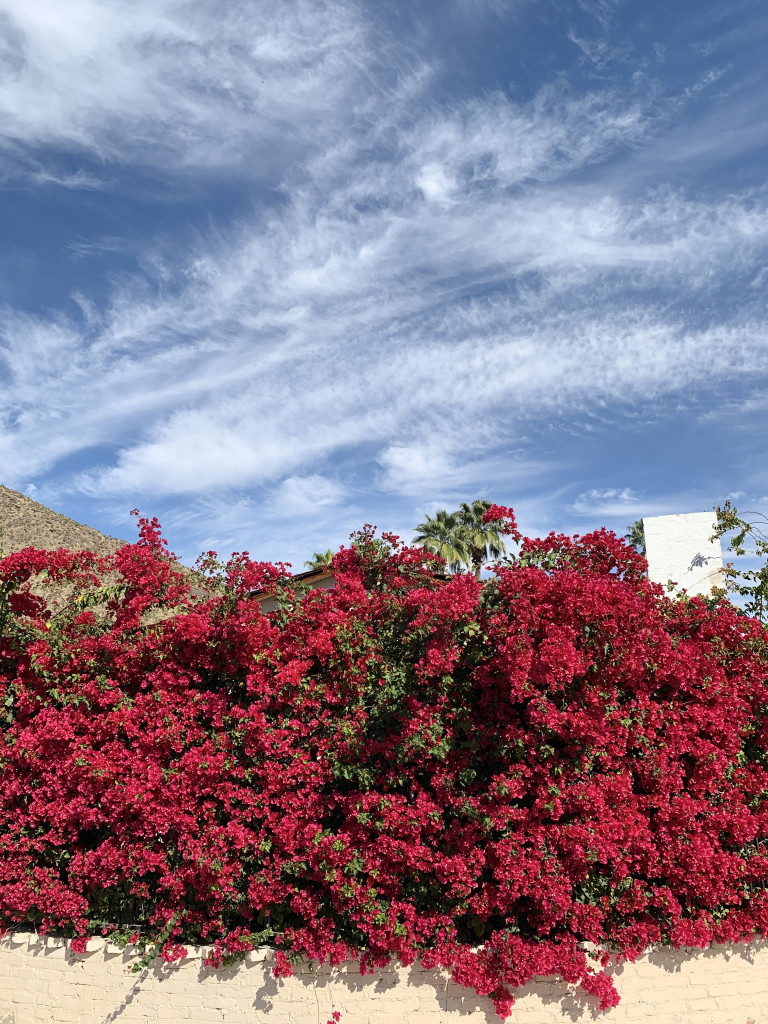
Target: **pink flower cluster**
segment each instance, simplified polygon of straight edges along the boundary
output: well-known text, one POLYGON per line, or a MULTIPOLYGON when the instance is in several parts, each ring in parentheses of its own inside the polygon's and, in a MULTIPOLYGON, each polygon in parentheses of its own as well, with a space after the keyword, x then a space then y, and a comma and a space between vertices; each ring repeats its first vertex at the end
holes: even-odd
MULTIPOLYGON (((276 947, 276 975, 288 975, 300 957, 336 964, 357 956, 363 973, 396 958, 451 969, 456 981, 492 998, 501 1017, 509 1015, 514 991, 537 975, 557 975, 595 995, 604 1009, 619 1001, 605 968, 611 955, 633 959, 651 943, 696 946, 768 935, 768 646, 765 628, 726 602, 672 601, 646 579, 644 560, 611 533, 521 541, 520 552, 482 586, 471 573, 444 577, 439 560, 365 528, 334 560, 336 588, 302 594, 285 569, 237 556, 221 567, 210 552, 196 578, 183 573, 168 553, 155 522, 140 520, 140 540, 105 559, 83 553, 24 551, 0 562, 0 929, 28 924, 70 935, 80 951, 91 934, 154 942, 169 962, 185 955, 184 942, 212 943, 211 965, 219 966, 266 942, 276 947), (68 587, 65 607, 49 606, 37 584, 68 587), (278 610, 262 615, 253 591, 275 592, 278 610)), ((510 509, 494 506, 491 520, 520 540, 510 509)))

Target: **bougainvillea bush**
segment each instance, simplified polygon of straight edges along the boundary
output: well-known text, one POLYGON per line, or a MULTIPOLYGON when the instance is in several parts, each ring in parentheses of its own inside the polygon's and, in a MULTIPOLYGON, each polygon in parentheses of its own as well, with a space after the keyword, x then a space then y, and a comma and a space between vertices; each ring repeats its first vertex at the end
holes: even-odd
POLYGON ((288 974, 300 958, 337 963, 356 956, 364 971, 396 959, 452 969, 454 980, 492 998, 501 1017, 509 1014, 514 990, 536 975, 558 975, 597 996, 605 1009, 619 1000, 605 969, 610 955, 633 959, 650 944, 696 946, 768 935, 768 649, 765 627, 724 601, 672 600, 646 578, 646 561, 610 532, 521 540, 510 510, 493 506, 487 516, 520 543, 519 552, 481 585, 472 574, 445 575, 439 560, 365 528, 335 558, 336 589, 301 593, 285 569, 236 556, 224 567, 208 556, 194 578, 170 558, 155 521, 140 520, 140 540, 105 559, 86 553, 23 551, 0 560, 0 925, 63 932, 82 951, 88 936, 106 934, 172 960, 184 955, 184 942, 207 942, 215 967, 264 942, 276 946, 276 974, 288 974), (278 610, 263 614, 254 593, 275 593, 278 610), (59 586, 70 595, 64 605, 46 605, 59 586))

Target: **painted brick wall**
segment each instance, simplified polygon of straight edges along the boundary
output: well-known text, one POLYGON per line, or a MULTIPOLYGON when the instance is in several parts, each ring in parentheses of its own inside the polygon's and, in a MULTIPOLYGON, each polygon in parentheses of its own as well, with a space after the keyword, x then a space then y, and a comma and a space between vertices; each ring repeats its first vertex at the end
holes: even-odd
MULTIPOLYGON (((190 1022, 194 1024, 325 1024, 334 1009, 341 1011, 343 1024, 499 1024, 489 1000, 452 983, 447 975, 418 968, 389 968, 361 978, 356 965, 310 973, 306 968, 293 978, 277 981, 270 974, 271 954, 265 950, 252 953, 244 964, 219 972, 202 967, 203 949, 190 950, 190 958, 174 966, 158 962, 139 976, 128 971, 136 957, 96 940, 86 954, 73 956, 64 941, 16 935, 0 940, 0 1024, 144 1024, 148 1022, 190 1022)), ((567 1024, 592 1022, 597 1017, 609 1024, 768 1024, 768 942, 750 946, 716 947, 708 951, 658 951, 617 969, 614 976, 623 1002, 607 1014, 598 1014, 594 1000, 577 995, 562 982, 543 980, 525 987, 516 1003, 511 1020, 516 1024, 567 1024)))

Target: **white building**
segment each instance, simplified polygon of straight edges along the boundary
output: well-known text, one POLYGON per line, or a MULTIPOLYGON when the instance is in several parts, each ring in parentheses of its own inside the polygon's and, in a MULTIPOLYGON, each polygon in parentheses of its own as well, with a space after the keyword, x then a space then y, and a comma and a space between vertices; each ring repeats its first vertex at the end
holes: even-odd
POLYGON ((707 596, 714 586, 723 586, 723 566, 720 539, 711 540, 715 527, 715 512, 704 512, 648 517, 643 519, 649 579, 664 586, 671 580, 675 585, 674 593, 684 591, 690 596, 707 596))

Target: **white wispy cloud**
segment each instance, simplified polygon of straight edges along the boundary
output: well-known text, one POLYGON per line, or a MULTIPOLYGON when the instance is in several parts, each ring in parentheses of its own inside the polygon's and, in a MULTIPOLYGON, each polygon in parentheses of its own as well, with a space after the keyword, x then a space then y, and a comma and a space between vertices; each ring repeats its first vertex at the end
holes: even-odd
POLYGON ((0 7, 0 44, 7 70, 0 106, 0 127, 15 146, 40 147, 52 144, 82 151, 105 161, 130 161, 157 167, 193 165, 234 169, 248 157, 250 174, 293 147, 316 143, 329 113, 335 112, 342 95, 347 103, 351 97, 350 80, 363 81, 359 53, 368 51, 356 5, 329 0, 232 0, 224 5, 200 0, 72 0, 63 5, 52 0, 2 0, 0 7))
MULTIPOLYGON (((262 204, 232 224, 201 233, 194 252, 174 253, 157 238, 142 255, 143 274, 115 278, 107 303, 80 297, 80 317, 5 309, 0 332, 0 368, 5 384, 0 454, 6 480, 28 479, 79 453, 83 466, 75 485, 90 496, 214 494, 234 488, 263 487, 259 516, 290 505, 298 517, 350 506, 351 478, 363 461, 380 491, 441 501, 490 479, 542 476, 556 464, 527 452, 524 435, 531 420, 573 417, 601 402, 652 402, 677 391, 768 373, 768 338, 759 288, 738 307, 711 310, 703 300, 726 279, 737 289, 760 273, 768 246, 768 196, 757 189, 697 197, 661 184, 627 188, 626 155, 654 147, 674 111, 642 77, 623 95, 606 89, 575 95, 562 83, 548 86, 525 104, 495 92, 454 104, 435 102, 429 88, 438 72, 390 38, 359 5, 303 0, 277 5, 229 4, 149 2, 122 5, 80 0, 68 8, 0 0, 6 33, 21 54, 1 114, 18 147, 74 146, 110 161, 198 169, 245 167, 257 178, 265 161, 279 191, 279 206, 262 204), (328 461, 348 457, 348 469, 330 473, 328 461), (383 46, 391 75, 381 74, 383 46), (598 185, 586 172, 601 165, 598 185)), ((621 490, 583 493, 572 506, 576 514, 635 508, 621 490)), ((237 498, 238 524, 248 524, 257 512, 237 498)), ((229 512, 216 512, 225 531, 229 512)))
POLYGON ((270 503, 271 509, 281 516, 289 518, 311 516, 316 516, 325 508, 338 506, 347 495, 347 489, 336 481, 319 474, 310 474, 302 476, 291 476, 284 479, 272 494, 270 503))
POLYGON ((622 488, 592 488, 577 495, 571 507, 577 515, 590 518, 637 517, 671 514, 680 511, 679 505, 680 495, 669 496, 665 499, 651 498, 637 493, 629 487, 622 488))

